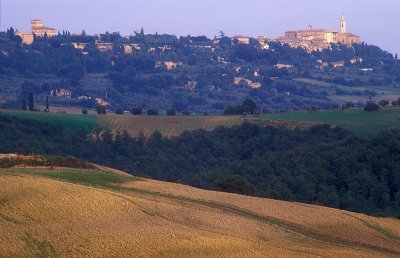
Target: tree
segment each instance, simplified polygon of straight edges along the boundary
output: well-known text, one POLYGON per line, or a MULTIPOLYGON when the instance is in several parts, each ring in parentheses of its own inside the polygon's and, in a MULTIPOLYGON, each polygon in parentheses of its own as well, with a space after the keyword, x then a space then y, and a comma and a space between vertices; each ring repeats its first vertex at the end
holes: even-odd
POLYGON ((220 191, 234 193, 246 195, 255 195, 256 191, 255 187, 245 178, 239 175, 226 175, 218 180, 215 185, 215 190, 220 191))
POLYGON ((255 102, 254 101, 250 99, 246 99, 241 105, 237 105, 229 106, 224 110, 224 115, 235 115, 250 114, 254 114, 257 107, 255 102))
POLYGON ((342 109, 344 110, 345 109, 349 109, 354 108, 354 103, 350 101, 346 102, 346 103, 342 105, 342 109))
POLYGON ((385 107, 389 105, 389 100, 380 100, 378 104, 382 107, 385 107))
POLYGON ((49 96, 46 96, 46 105, 45 112, 49 112, 49 96))
POLYGON ((180 113, 184 116, 190 116, 191 115, 191 111, 189 110, 185 110, 180 113))
POLYGON ((132 115, 142 115, 143 111, 142 108, 133 108, 132 111, 132 115))
POLYGON ((103 114, 107 114, 107 111, 106 106, 102 106, 100 105, 96 107, 97 114, 101 114, 99 115, 103 114))
POLYGON ((242 108, 244 113, 250 114, 254 114, 255 111, 257 106, 256 107, 256 103, 252 100, 250 99, 246 99, 242 104, 242 108))
POLYGON ((155 116, 159 115, 159 110, 157 109, 151 109, 147 110, 147 115, 151 116, 155 116))
POLYGON ((27 110, 27 103, 25 98, 23 98, 22 103, 22 110, 27 110))
POLYGON ((400 96, 397 100, 391 102, 393 103, 390 103, 394 106, 400 106, 400 96))
POLYGON ((168 109, 167 112, 167 116, 175 116, 176 114, 176 110, 174 109, 168 109))
POLYGON ((123 115, 124 114, 124 110, 120 108, 119 108, 115 110, 115 114, 119 115, 123 115))
POLYGON ((368 100, 364 109, 364 111, 369 112, 373 112, 378 111, 380 110, 380 106, 376 103, 375 102, 370 100, 369 102, 368 100))
POLYGON ((32 92, 30 92, 28 97, 29 111, 33 111, 34 109, 34 96, 32 92))

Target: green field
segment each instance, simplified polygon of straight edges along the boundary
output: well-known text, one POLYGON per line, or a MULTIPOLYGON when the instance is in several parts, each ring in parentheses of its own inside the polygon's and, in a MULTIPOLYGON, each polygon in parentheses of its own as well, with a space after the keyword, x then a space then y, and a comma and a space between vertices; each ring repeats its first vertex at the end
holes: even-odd
POLYGON ((37 120, 42 122, 55 123, 59 124, 65 128, 69 130, 82 129, 88 132, 93 131, 96 127, 96 116, 92 115, 86 115, 62 114, 39 112, 32 112, 13 110, 1 110, 2 113, 7 115, 14 116, 21 119, 32 119, 37 120))
POLYGON ((322 122, 348 129, 359 135, 362 134, 374 133, 394 129, 400 129, 400 108, 389 108, 378 112, 365 112, 361 110, 333 111, 309 112, 296 112, 266 115, 262 118, 269 120, 300 121, 322 122))

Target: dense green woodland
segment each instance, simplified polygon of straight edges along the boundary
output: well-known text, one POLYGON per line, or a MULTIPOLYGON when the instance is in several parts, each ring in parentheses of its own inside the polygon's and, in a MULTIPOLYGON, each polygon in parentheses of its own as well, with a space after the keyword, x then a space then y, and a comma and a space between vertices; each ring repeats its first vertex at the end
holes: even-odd
POLYGON ((127 110, 137 107, 148 109, 156 108, 164 111, 173 108, 179 112, 189 110, 199 113, 209 111, 221 114, 226 106, 240 102, 247 97, 254 99, 259 107, 265 107, 271 111, 284 111, 292 109, 307 109, 313 106, 329 109, 334 101, 331 97, 338 95, 374 96, 382 92, 378 87, 397 87, 400 83, 400 61, 391 54, 376 47, 364 43, 352 46, 334 45, 329 49, 319 52, 308 53, 303 49, 297 49, 271 41, 268 50, 262 48, 256 40, 252 39, 249 45, 240 44, 223 35, 218 44, 213 44, 211 39, 203 36, 197 37, 188 36, 179 38, 173 35, 147 35, 143 31, 130 37, 123 37, 118 33, 107 33, 97 36, 83 35, 71 35, 66 31, 52 38, 37 38, 33 44, 29 46, 20 44, 21 40, 15 33, 12 28, 0 34, 0 99, 6 99, 6 107, 20 107, 22 99, 33 91, 38 101, 44 103, 45 96, 53 89, 65 88, 72 91, 73 99, 51 97, 50 103, 77 105, 94 108, 96 104, 91 100, 77 100, 77 96, 100 97, 112 103, 110 109, 121 108, 127 110), (348 88, 338 87, 329 92, 325 89, 312 89, 309 84, 294 79, 299 77, 337 84, 348 88), (263 85, 260 89, 251 89, 246 81, 242 80, 238 85, 233 85, 234 78, 244 78, 263 85), (166 61, 179 62, 183 64, 172 70, 157 64, 166 61), (97 43, 114 43, 113 48, 104 52, 99 50, 97 43), (125 44, 136 45, 132 54, 124 54, 125 44), (329 62, 345 61, 345 66, 335 69, 329 62), (274 65, 279 64, 294 65, 292 69, 279 69, 274 65), (73 48, 73 42, 86 44, 83 50, 73 48), (374 73, 360 72, 361 68, 374 68, 374 73), (351 87, 367 87, 373 85, 375 89, 353 88, 351 87), (323 62, 329 63, 327 67, 320 68, 323 62), (363 60, 352 64, 350 59, 363 60), (195 87, 190 87, 190 82, 196 81, 195 87))
POLYGON ((221 127, 212 132, 200 131, 189 132, 171 139, 164 138, 157 132, 147 139, 140 135, 134 138, 129 137, 127 133, 122 132, 113 137, 110 132, 99 133, 89 136, 83 131, 68 131, 57 125, 53 125, 32 120, 21 120, 0 114, 0 153, 18 152, 26 154, 69 155, 88 161, 124 170, 139 176, 191 185, 206 189, 211 189, 285 200, 324 205, 368 214, 400 216, 400 130, 359 137, 344 129, 327 126, 317 126, 307 130, 290 130, 283 128, 262 127, 258 125, 247 123, 231 128, 221 127))

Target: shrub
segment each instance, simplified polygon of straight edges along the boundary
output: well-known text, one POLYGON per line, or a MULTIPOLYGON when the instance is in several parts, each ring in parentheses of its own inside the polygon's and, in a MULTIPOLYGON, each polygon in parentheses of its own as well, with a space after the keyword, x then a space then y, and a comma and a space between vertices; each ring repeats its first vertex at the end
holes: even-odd
POLYGON ((180 113, 184 116, 190 116, 191 115, 191 111, 187 110, 185 110, 180 113))
POLYGON ((373 112, 378 111, 380 110, 380 106, 376 103, 373 101, 367 101, 366 105, 364 109, 364 111, 369 112, 373 112))
POLYGON ((335 103, 336 104, 332 104, 332 109, 339 109, 339 104, 335 103))
POLYGON ((240 194, 249 195, 255 195, 256 191, 255 187, 245 178, 241 176, 237 175, 226 175, 216 181, 214 188, 215 190, 225 192, 240 194))
POLYGON ((154 116, 160 115, 159 114, 159 110, 157 109, 151 109, 147 110, 147 115, 154 116))
POLYGON ((132 115, 142 115, 143 111, 142 108, 133 108, 132 111, 132 115))
POLYGON ((176 110, 174 109, 168 109, 167 112, 167 116, 175 116, 176 114, 176 110))
POLYGON ((120 108, 119 108, 115 110, 115 114, 119 115, 123 115, 124 114, 124 110, 120 108))

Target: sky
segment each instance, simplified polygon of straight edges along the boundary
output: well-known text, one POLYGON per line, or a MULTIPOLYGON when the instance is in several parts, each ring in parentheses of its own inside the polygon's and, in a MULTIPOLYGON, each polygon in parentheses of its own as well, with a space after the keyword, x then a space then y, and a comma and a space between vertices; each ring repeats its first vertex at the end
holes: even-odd
POLYGON ((257 36, 263 35, 267 37, 282 36, 286 30, 305 29, 310 23, 315 28, 333 29, 339 30, 340 18, 344 14, 346 18, 348 31, 360 35, 362 41, 378 46, 394 54, 400 54, 400 0, 245 0, 98 0, 2 0, 1 29, 13 27, 23 31, 30 31, 29 21, 33 19, 41 19, 45 21, 45 25, 55 28, 60 31, 67 30, 73 33, 80 33, 83 29, 89 34, 95 34, 118 31, 123 35, 128 35, 143 27, 147 33, 163 33, 179 35, 204 35, 211 37, 218 35, 218 31, 223 31, 230 36, 236 35, 257 36))

